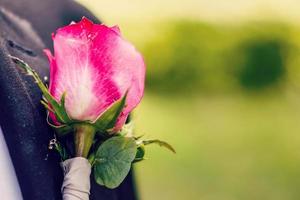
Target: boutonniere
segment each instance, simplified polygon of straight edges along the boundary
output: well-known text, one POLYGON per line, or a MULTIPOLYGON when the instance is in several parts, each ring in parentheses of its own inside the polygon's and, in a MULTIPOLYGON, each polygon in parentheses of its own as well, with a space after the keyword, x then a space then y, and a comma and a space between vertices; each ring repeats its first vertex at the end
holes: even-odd
POLYGON ((56 130, 56 138, 50 142, 50 147, 56 149, 64 162, 70 159, 79 157, 87 160, 91 168, 96 182, 109 188, 116 188, 124 179, 130 170, 132 163, 144 160, 145 146, 152 144, 158 144, 176 152, 168 143, 158 140, 144 140, 140 137, 132 136, 132 123, 128 117, 132 111, 141 101, 144 91, 145 67, 144 61, 140 53, 127 41, 122 37, 118 27, 108 27, 102 24, 94 24, 86 18, 77 23, 73 22, 69 25, 58 29, 53 35, 54 49, 54 55, 48 50, 44 50, 49 60, 50 66, 50 78, 49 87, 42 82, 38 75, 28 64, 16 57, 10 56, 15 63, 28 75, 32 76, 43 94, 41 102, 47 110, 47 123, 56 130))

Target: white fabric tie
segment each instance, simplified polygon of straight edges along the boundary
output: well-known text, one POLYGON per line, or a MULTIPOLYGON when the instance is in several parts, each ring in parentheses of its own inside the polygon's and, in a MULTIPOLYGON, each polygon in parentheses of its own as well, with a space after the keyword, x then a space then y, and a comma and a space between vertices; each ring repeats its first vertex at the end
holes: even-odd
POLYGON ((62 162, 61 163, 64 173, 64 179, 63 184, 61 189, 63 197, 63 200, 89 200, 90 190, 90 182, 91 166, 87 159, 82 157, 74 157, 76 158, 69 159, 62 162))

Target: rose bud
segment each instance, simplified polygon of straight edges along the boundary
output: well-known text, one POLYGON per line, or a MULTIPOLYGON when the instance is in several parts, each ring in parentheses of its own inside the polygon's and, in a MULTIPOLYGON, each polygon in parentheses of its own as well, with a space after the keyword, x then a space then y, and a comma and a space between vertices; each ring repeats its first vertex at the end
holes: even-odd
MULTIPOLYGON (((80 145, 79 143, 83 141, 88 146, 81 149, 76 148, 77 156, 87 156, 94 134, 97 130, 92 126, 116 101, 121 99, 126 95, 125 105, 120 112, 113 127, 109 130, 114 133, 122 128, 130 112, 135 108, 142 98, 144 90, 145 66, 142 56, 134 47, 134 46, 122 38, 119 28, 115 26, 111 28, 101 24, 95 24, 86 18, 82 18, 80 22, 71 24, 58 29, 53 37, 54 45, 54 57, 48 49, 44 50, 50 62, 50 77, 49 90, 51 94, 57 102, 61 101, 63 94, 65 94, 65 99, 64 104, 67 115, 71 120, 80 121, 87 121, 89 125, 81 125, 75 126, 75 133, 79 133, 75 137, 75 145, 80 145), (89 135, 87 140, 85 135, 89 135)), ((50 117, 53 123, 57 125, 62 123, 53 112, 50 111, 50 117)))

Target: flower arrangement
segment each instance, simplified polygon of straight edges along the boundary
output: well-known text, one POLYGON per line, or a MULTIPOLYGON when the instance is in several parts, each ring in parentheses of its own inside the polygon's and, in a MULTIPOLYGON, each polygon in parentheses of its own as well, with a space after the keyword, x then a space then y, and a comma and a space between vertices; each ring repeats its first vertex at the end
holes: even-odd
POLYGON ((81 21, 58 29, 53 35, 54 47, 54 56, 48 49, 44 50, 50 64, 50 82, 48 88, 42 81, 38 75, 28 64, 16 57, 10 55, 11 59, 28 75, 33 77, 43 95, 41 102, 47 110, 47 123, 56 130, 56 138, 50 141, 50 148, 57 150, 63 162, 69 159, 79 157, 88 160, 97 183, 110 188, 116 188, 124 179, 130 170, 132 163, 140 161, 144 159, 146 145, 155 144, 166 147, 175 153, 173 148, 167 143, 159 140, 144 140, 140 137, 132 136, 132 124, 129 115, 142 99, 144 91, 145 65, 141 54, 127 41, 123 39, 118 27, 108 27, 102 24, 95 24, 83 16, 81 21))

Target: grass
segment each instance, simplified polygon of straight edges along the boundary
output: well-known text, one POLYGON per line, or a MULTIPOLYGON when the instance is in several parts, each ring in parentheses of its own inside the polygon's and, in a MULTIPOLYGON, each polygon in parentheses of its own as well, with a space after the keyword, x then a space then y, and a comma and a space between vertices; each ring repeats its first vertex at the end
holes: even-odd
POLYGON ((166 150, 155 146, 147 147, 147 160, 135 165, 138 188, 142 200, 180 200, 184 199, 195 200, 253 200, 258 199, 269 200, 288 200, 299 199, 300 193, 298 187, 300 183, 300 137, 299 133, 300 127, 300 96, 290 92, 279 95, 270 94, 258 95, 234 95, 212 96, 188 98, 169 98, 152 95, 146 95, 135 116, 137 126, 136 129, 138 134, 145 134, 146 138, 159 138, 170 142, 176 149, 178 153, 174 155, 166 150))

